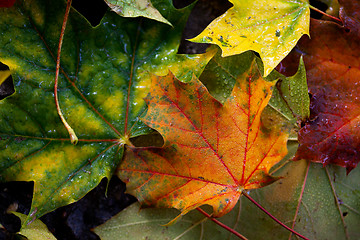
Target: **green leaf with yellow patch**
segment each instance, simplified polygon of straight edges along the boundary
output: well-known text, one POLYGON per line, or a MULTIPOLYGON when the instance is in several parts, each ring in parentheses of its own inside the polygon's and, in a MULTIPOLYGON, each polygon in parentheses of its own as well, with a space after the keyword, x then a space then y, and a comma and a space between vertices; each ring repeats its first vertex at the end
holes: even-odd
MULTIPOLYGON (((138 17, 140 16, 148 18, 171 25, 171 23, 163 17, 159 11, 153 6, 152 2, 158 3, 159 2, 165 2, 161 0, 151 0, 153 1, 147 0, 105 0, 105 1, 112 10, 121 16, 126 17, 138 17)), ((164 9, 171 7, 171 6, 168 1, 163 7, 164 7, 164 9)))
POLYGON ((264 64, 264 75, 267 76, 281 61, 292 49, 303 34, 309 35, 310 6, 307 0, 297 0, 293 1, 281 0, 256 0, 252 1, 244 0, 229 0, 234 5, 226 13, 216 19, 200 34, 190 41, 202 43, 211 43, 216 44, 221 47, 223 57, 242 53, 246 51, 251 50, 258 52, 264 64))
POLYGON ((165 75, 171 69, 182 81, 187 81, 193 74, 198 75, 214 53, 210 52, 200 55, 177 55, 182 30, 191 9, 177 10, 173 7, 162 13, 176 26, 173 27, 146 19, 123 18, 109 11, 96 28, 92 28, 89 24, 78 12, 71 10, 65 34, 62 52, 58 94, 64 116, 79 138, 79 144, 73 146, 55 108, 54 97, 55 58, 65 6, 62 0, 48 2, 44 0, 22 1, 18 0, 12 9, 0 9, 0 61, 9 66, 15 82, 16 94, 0 102, 0 181, 34 181, 34 190, 33 201, 29 216, 36 218, 61 206, 66 205, 79 199, 98 184, 105 177, 110 178, 122 157, 124 143, 129 143, 130 138, 151 132, 150 128, 140 122, 139 118, 146 110, 146 105, 143 99, 147 94, 150 86, 152 74, 165 75))

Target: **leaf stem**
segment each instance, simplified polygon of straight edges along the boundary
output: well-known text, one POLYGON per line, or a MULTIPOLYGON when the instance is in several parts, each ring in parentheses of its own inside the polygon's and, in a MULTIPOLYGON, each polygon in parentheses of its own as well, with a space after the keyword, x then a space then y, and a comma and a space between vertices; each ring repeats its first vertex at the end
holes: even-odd
POLYGON ((233 229, 222 223, 216 219, 210 216, 210 215, 200 208, 196 208, 197 210, 209 219, 218 225, 230 232, 236 236, 243 240, 248 240, 247 238, 233 229))
POLYGON ((323 14, 323 15, 328 17, 334 20, 338 21, 342 23, 342 20, 338 18, 328 14, 325 12, 321 11, 321 10, 314 7, 310 5, 310 9, 311 9, 320 13, 323 14))
POLYGON ((61 49, 63 41, 63 37, 65 32, 67 22, 69 14, 72 1, 73 0, 68 0, 66 9, 63 21, 63 23, 60 35, 57 55, 56 66, 56 70, 54 88, 54 93, 56 108, 59 116, 70 136, 70 140, 73 145, 77 144, 78 140, 78 139, 74 131, 65 119, 62 113, 59 103, 57 91, 58 89, 58 80, 59 76, 60 64, 61 49))
POLYGON ((287 226, 279 220, 272 215, 258 203, 252 198, 251 198, 249 194, 248 194, 244 191, 241 193, 246 197, 261 210, 276 222, 289 231, 293 233, 301 238, 305 240, 309 240, 309 239, 295 231, 287 226))

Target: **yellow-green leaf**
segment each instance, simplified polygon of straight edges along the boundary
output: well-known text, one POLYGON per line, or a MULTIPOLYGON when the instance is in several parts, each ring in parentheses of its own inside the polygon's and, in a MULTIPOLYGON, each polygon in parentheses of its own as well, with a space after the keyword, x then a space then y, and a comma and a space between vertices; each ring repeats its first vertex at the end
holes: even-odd
MULTIPOLYGON (((28 240, 56 240, 56 239, 53 235, 48 229, 46 225, 40 220, 36 219, 38 220, 36 220, 30 224, 24 225, 20 231, 19 234, 23 235, 23 236, 27 237, 28 240)), ((26 220, 27 217, 28 216, 17 212, 11 212, 15 215, 20 218, 22 224, 24 224, 26 220)))
POLYGON ((309 35, 309 28, 310 12, 308 0, 295 0, 291 1, 285 0, 230 0, 234 6, 221 16, 216 19, 199 35, 190 41, 202 43, 211 43, 216 44, 222 48, 222 57, 238 54, 250 50, 258 52, 264 63, 264 76, 268 75, 292 49, 303 34, 309 35))
MULTIPOLYGON (((142 16, 168 24, 172 26, 172 25, 168 20, 164 18, 158 10, 153 6, 152 1, 148 0, 105 0, 105 1, 109 6, 112 10, 121 16, 126 17, 137 17, 142 16)), ((157 2, 162 2, 164 1, 158 0, 154 0, 157 2)), ((170 4, 169 6, 166 7, 170 7, 170 4)))

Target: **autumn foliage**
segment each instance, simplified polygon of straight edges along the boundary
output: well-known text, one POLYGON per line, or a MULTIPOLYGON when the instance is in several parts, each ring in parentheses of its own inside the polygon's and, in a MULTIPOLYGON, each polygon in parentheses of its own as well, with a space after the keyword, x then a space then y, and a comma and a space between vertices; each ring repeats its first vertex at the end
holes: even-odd
MULTIPOLYGON (((287 61, 293 61, 297 59, 300 54, 304 55, 304 60, 306 64, 307 76, 311 98, 311 115, 303 127, 299 132, 299 141, 300 145, 295 159, 307 159, 324 164, 334 163, 347 168, 348 173, 357 166, 360 160, 360 117, 360 105, 359 97, 360 87, 359 82, 360 76, 360 72, 358 67, 360 63, 360 40, 358 36, 357 29, 339 25, 335 23, 324 21, 312 20, 311 25, 311 40, 306 38, 302 39, 299 43, 295 52, 290 56, 288 60, 283 62, 283 66, 287 66, 287 61)), ((291 66, 285 67, 286 71, 291 71, 291 66)), ((347 20, 348 16, 342 16, 347 20)))
MULTIPOLYGON (((48 212, 79 200, 104 178, 110 179, 114 174, 126 183, 128 193, 138 198, 139 207, 176 208, 182 212, 174 214, 167 209, 162 218, 132 209, 121 213, 128 221, 122 226, 133 226, 135 222, 152 229, 151 221, 180 222, 179 227, 191 223, 180 235, 165 235, 177 240, 189 231, 198 227, 202 239, 205 221, 211 219, 221 228, 214 239, 225 239, 224 231, 246 240, 238 231, 262 239, 256 231, 263 231, 272 239, 291 239, 298 231, 313 239, 345 238, 349 240, 359 235, 360 213, 358 198, 360 172, 356 167, 360 161, 360 3, 355 0, 325 1, 332 16, 311 6, 308 0, 289 1, 273 0, 259 1, 231 0, 233 6, 190 41, 215 44, 203 54, 177 54, 182 33, 194 4, 183 9, 176 9, 170 0, 137 1, 128 2, 105 0, 110 9, 95 28, 78 12, 62 1, 28 0, 0 1, 0 61, 9 66, 16 88, 16 93, 0 102, 0 181, 34 181, 33 201, 28 217, 22 216, 23 228, 48 212), (244 200, 244 196, 278 222, 270 224, 244 200), (310 8, 324 15, 321 20, 310 19, 310 8), (78 143, 70 142, 69 126, 78 137, 78 143), (153 135, 163 139, 163 145, 153 144, 153 135), (276 224, 280 224, 293 233, 281 232, 276 224), (203 219, 197 217, 193 209, 198 209, 203 219), (220 217, 228 226, 214 219, 220 217), (59 74, 58 82, 54 80, 55 72, 59 74), (187 218, 183 223, 180 217, 187 218)), ((136 228, 133 233, 142 234, 139 238, 149 238, 136 228)), ((0 74, 0 84, 10 75, 0 74)))
POLYGON ((146 124, 160 132, 165 140, 164 148, 127 148, 124 161, 120 165, 118 169, 118 176, 128 184, 128 192, 136 196, 147 206, 168 207, 174 207, 182 210, 183 214, 202 205, 207 204, 214 207, 214 216, 219 217, 224 215, 234 207, 243 191, 262 187, 272 183, 275 179, 268 174, 271 167, 282 159, 286 154, 287 133, 274 129, 264 129, 260 122, 260 117, 271 96, 271 87, 275 84, 263 80, 254 62, 249 70, 238 78, 232 93, 224 105, 220 103, 210 95, 204 86, 195 78, 189 83, 183 83, 174 78, 172 74, 162 77, 153 77, 152 89, 146 99, 149 107, 147 114, 143 120, 146 124))

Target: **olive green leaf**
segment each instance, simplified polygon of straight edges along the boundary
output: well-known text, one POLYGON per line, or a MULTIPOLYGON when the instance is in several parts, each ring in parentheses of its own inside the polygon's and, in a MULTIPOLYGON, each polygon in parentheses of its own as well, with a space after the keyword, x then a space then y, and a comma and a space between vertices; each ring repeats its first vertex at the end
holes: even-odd
POLYGON ((310 98, 309 98, 305 66, 302 57, 301 57, 299 65, 298 70, 295 75, 290 77, 286 77, 276 71, 272 71, 270 75, 266 78, 269 80, 275 79, 279 79, 278 83, 276 86, 277 91, 273 91, 273 97, 268 104, 282 115, 288 120, 294 122, 297 120, 304 121, 309 118, 310 114, 310 98))
MULTIPOLYGON (((175 224, 165 227, 164 225, 168 223, 181 213, 175 209, 161 209, 149 208, 141 209, 139 203, 135 203, 128 207, 102 225, 95 228, 94 231, 102 240, 111 240, 116 239, 120 240, 137 239, 179 239, 183 240, 212 239, 225 239, 228 235, 226 231, 212 222, 198 211, 192 211, 178 220, 175 224)), ((212 212, 209 208, 207 212, 212 212)))
MULTIPOLYGON (((346 177, 346 170, 340 167, 332 165, 324 167, 320 164, 314 163, 310 163, 304 160, 289 163, 275 174, 284 178, 261 191, 257 190, 252 193, 253 198, 261 204, 264 208, 288 226, 303 235, 310 239, 348 239, 353 240, 358 239, 359 235, 360 213, 360 206, 359 202, 360 188, 358 183, 360 178, 360 172, 358 168, 355 169, 346 177)), ((269 218, 259 210, 250 202, 246 200, 242 202, 238 212, 233 214, 241 216, 236 229, 250 239, 298 239, 296 236, 292 235, 269 218), (255 223, 259 226, 263 226, 261 233, 255 231, 254 227, 255 223)), ((235 220, 235 215, 231 218, 235 220)))
MULTIPOLYGON (((122 157, 124 144, 130 143, 130 138, 151 132, 139 119, 146 110, 146 105, 143 99, 149 91, 151 74, 166 75, 170 69, 176 76, 185 81, 191 78, 193 74, 199 75, 214 52, 209 52, 202 55, 177 55, 177 51, 182 31, 191 8, 177 10, 172 7, 161 13, 172 22, 175 27, 145 19, 123 18, 109 11, 96 28, 92 28, 88 22, 73 9, 70 13, 62 48, 61 67, 58 91, 60 103, 64 116, 79 138, 79 143, 74 147, 70 142, 69 137, 56 111, 53 94, 55 71, 55 60, 61 25, 65 10, 64 1, 28 0, 24 1, 18 0, 12 9, 0 9, 0 61, 9 66, 15 83, 17 93, 0 102, 0 181, 34 181, 34 192, 32 205, 27 222, 59 207, 78 200, 99 183, 103 177, 110 178, 122 157)), ((169 5, 171 0, 163 1, 169 5)))
MULTIPOLYGON (((18 234, 20 234, 24 236, 29 240, 56 240, 56 239, 53 234, 49 231, 47 227, 41 220, 38 219, 28 225, 26 225, 22 228, 18 234)), ((15 215, 20 218, 20 219, 23 224, 26 220, 27 216, 23 214, 16 212, 11 212, 15 215)))
MULTIPOLYGON (((279 124, 287 127, 291 129, 290 133, 289 140, 297 140, 297 133, 300 128, 300 122, 307 120, 310 115, 310 98, 308 93, 308 89, 306 77, 306 72, 304 63, 301 57, 297 72, 292 77, 286 77, 275 70, 274 70, 265 78, 270 81, 278 80, 268 105, 264 111, 262 117, 262 119, 265 125, 270 125, 279 124)), ((262 66, 262 62, 257 57, 257 62, 259 66, 262 66)))
MULTIPOLYGON (((161 2, 156 0, 149 1, 151 0, 105 0, 105 1, 109 6, 112 10, 121 16, 126 17, 137 17, 141 16, 156 20, 167 24, 171 25, 171 23, 163 17, 159 11, 153 6, 152 2, 161 2)), ((166 9, 167 8, 171 7, 170 3, 169 5, 165 5, 166 9)))
POLYGON ((242 53, 249 50, 253 50, 259 53, 261 58, 264 63, 264 76, 268 75, 292 49, 303 34, 309 35, 309 30, 310 12, 308 0, 296 0, 292 1, 282 0, 256 0, 252 1, 244 0, 229 0, 234 5, 226 13, 216 19, 200 34, 190 41, 202 43, 211 43, 216 44, 221 47, 223 57, 242 53))
POLYGON ((319 1, 327 5, 328 8, 326 9, 326 13, 333 16, 338 17, 339 15, 340 4, 339 4, 338 0, 321 0, 319 1))

